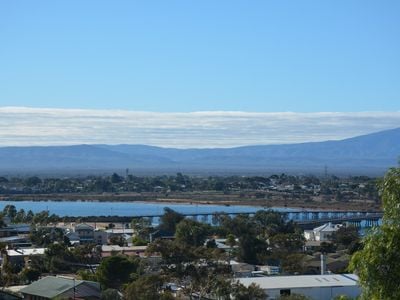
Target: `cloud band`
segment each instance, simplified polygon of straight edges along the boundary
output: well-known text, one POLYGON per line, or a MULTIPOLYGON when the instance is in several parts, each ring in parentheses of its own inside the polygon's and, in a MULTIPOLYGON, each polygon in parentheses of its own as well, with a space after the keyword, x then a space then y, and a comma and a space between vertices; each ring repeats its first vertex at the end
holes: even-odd
POLYGON ((47 108, 0 107, 0 146, 64 145, 83 144, 143 144, 167 147, 187 148, 228 147, 248 145, 295 143, 328 140, 336 140, 392 128, 400 127, 400 112, 359 112, 353 113, 331 112, 303 113, 284 112, 270 113, 235 112, 223 111, 176 113, 149 112, 116 110, 59 109, 47 108))

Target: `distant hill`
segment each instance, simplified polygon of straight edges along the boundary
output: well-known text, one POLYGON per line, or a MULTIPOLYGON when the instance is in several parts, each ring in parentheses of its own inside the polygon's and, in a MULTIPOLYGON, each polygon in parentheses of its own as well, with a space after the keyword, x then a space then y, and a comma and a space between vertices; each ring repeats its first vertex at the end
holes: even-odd
POLYGON ((337 141, 332 141, 278 145, 265 145, 230 148, 202 149, 183 149, 165 148, 142 145, 84 145, 62 146, 24 147, 6 147, 0 148, 0 173, 30 173, 34 172, 59 173, 69 173, 74 172, 87 173, 120 171, 128 168, 134 173, 162 173, 177 172, 221 174, 236 173, 240 174, 286 172, 291 173, 323 173, 326 165, 329 172, 340 175, 360 174, 371 175, 381 174, 389 167, 396 166, 400 155, 400 128, 337 141))

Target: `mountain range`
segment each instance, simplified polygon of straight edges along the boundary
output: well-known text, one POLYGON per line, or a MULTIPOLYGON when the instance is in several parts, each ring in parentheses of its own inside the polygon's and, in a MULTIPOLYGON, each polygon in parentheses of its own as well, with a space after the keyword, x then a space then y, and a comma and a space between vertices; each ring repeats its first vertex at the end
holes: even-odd
POLYGON ((265 174, 280 172, 310 174, 324 173, 326 169, 330 173, 340 175, 381 175, 390 167, 397 166, 400 155, 400 128, 398 128, 337 141, 314 142, 294 144, 268 145, 249 146, 230 148, 186 149, 166 148, 142 145, 105 145, 101 144, 89 145, 53 146, 11 147, 0 147, 0 173, 72 173, 124 172, 128 167, 132 174, 137 173, 157 174, 164 173, 183 172, 195 174, 242 174, 261 173, 265 174))

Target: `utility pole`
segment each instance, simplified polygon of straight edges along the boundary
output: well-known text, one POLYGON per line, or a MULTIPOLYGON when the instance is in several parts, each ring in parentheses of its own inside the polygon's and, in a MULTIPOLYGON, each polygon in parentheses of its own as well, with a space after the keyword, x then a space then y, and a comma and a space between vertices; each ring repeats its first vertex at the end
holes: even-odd
POLYGON ((76 289, 75 278, 73 278, 73 299, 75 300, 76 298, 76 289))

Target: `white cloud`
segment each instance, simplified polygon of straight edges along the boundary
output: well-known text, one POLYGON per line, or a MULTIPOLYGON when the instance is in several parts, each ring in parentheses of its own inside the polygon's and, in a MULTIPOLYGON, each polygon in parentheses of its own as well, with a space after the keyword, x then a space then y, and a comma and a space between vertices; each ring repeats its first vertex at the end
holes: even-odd
POLYGON ((287 112, 267 113, 217 111, 206 112, 170 113, 115 110, 97 110, 9 107, 0 107, 0 146, 56 145, 87 144, 144 144, 168 147, 190 148, 195 147, 227 147, 247 145, 264 144, 292 143, 341 139, 392 128, 400 127, 400 112, 367 112, 345 113, 334 112, 300 113, 287 112))

